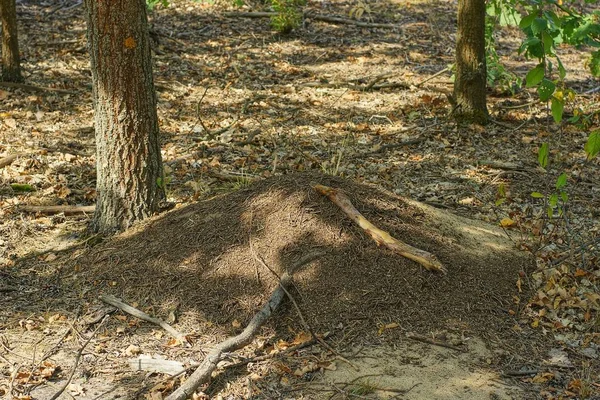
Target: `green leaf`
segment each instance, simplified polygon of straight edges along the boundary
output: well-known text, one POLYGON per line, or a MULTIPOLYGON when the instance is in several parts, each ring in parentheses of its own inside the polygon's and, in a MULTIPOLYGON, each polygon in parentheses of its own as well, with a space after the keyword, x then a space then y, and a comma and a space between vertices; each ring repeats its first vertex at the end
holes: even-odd
POLYGON ((538 93, 542 101, 547 101, 550 99, 556 88, 556 85, 551 81, 547 79, 543 79, 541 83, 538 88, 538 93))
POLYGON ((560 189, 563 187, 567 184, 567 177, 566 173, 562 173, 557 179, 556 184, 556 189, 560 189))
POLYGON ((538 161, 539 165, 543 168, 546 168, 548 164, 549 146, 547 142, 544 142, 539 149, 538 154, 538 161))
POLYGON ((589 65, 590 70, 593 76, 598 77, 600 76, 600 50, 592 53, 589 65))
POLYGON ((538 35, 543 32, 547 30, 547 22, 545 19, 541 18, 535 18, 532 22, 530 27, 534 35, 538 35))
POLYGON ((550 195, 548 202, 551 207, 556 207, 558 203, 558 194, 554 193, 555 194, 550 195))
POLYGON ((564 109, 564 101, 560 100, 555 97, 553 97, 551 101, 551 109, 552 115, 554 120, 557 124, 561 122, 562 120, 564 109))
POLYGON ((561 61, 557 56, 558 68, 559 72, 559 76, 561 80, 565 80, 564 79, 566 75, 566 70, 561 61))
POLYGON ((561 200, 562 198, 563 203, 567 203, 568 201, 568 194, 566 192, 562 191, 560 193, 561 200))
POLYGON ((587 155, 587 160, 592 160, 600 151, 600 129, 592 132, 589 137, 584 149, 587 155))
POLYGON ((522 29, 524 29, 531 26, 533 22, 536 18, 538 14, 537 10, 534 10, 533 12, 525 17, 520 21, 519 26, 522 29))
POLYGON ((554 42, 554 40, 550 34, 546 32, 542 32, 542 41, 545 54, 549 55, 553 54, 554 42))
POLYGON ((531 197, 536 198, 545 198, 544 194, 543 194, 539 192, 532 192, 531 195, 531 197))
POLYGON ((537 66, 531 70, 530 70, 526 76, 526 86, 529 87, 533 87, 540 83, 544 78, 545 70, 544 64, 542 63, 537 66))

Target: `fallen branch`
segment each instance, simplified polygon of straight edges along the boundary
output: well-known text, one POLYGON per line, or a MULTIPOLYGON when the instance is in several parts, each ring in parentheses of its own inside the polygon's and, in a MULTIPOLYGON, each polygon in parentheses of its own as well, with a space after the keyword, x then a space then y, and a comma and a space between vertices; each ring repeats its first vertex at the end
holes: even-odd
POLYGON ((415 83, 415 87, 418 87, 431 80, 441 75, 446 72, 450 71, 450 68, 446 68, 425 79, 416 84, 415 83))
POLYGON ((26 153, 16 153, 0 159, 0 168, 2 168, 11 164, 15 161, 18 157, 26 155, 26 153))
POLYGON ((27 92, 32 92, 36 93, 43 92, 53 92, 61 94, 76 94, 79 92, 64 89, 45 87, 36 86, 27 84, 11 82, 0 82, 0 87, 3 87, 17 89, 21 89, 27 92))
MULTIPOLYGON (((320 14, 311 14, 305 11, 304 18, 325 22, 337 24, 353 25, 358 27, 375 28, 398 29, 402 29, 399 25, 383 23, 372 23, 339 17, 320 14)), ((280 13, 274 12, 227 12, 222 15, 231 18, 266 18, 278 15, 280 13)))
POLYGON ((317 184, 312 187, 319 193, 327 197, 335 204, 339 207, 357 224, 367 232, 378 245, 384 245, 391 250, 418 263, 428 270, 436 271, 445 273, 448 271, 435 256, 423 250, 416 248, 394 238, 388 233, 378 228, 365 218, 352 204, 348 197, 337 189, 317 184))
POLYGON ((53 214, 63 213, 66 215, 71 215, 93 213, 95 209, 95 206, 73 206, 69 205, 61 206, 28 206, 27 205, 18 207, 20 211, 32 213, 53 214))
POLYGON ((413 333, 407 333, 406 336, 411 339, 426 343, 433 345, 442 347, 454 350, 455 351, 463 352, 464 350, 456 346, 447 343, 442 341, 437 340, 420 335, 413 333))
POLYGON ((117 298, 111 295, 102 295, 98 297, 103 302, 118 308, 127 313, 135 317, 148 322, 158 325, 166 331, 172 336, 176 339, 185 344, 189 344, 187 338, 161 319, 155 318, 123 302, 117 298))
POLYGON ((166 400, 184 400, 190 397, 199 386, 210 378, 212 372, 216 369, 217 365, 223 358, 225 353, 233 351, 243 347, 250 343, 258 330, 272 314, 281 303, 285 295, 283 287, 291 285, 292 281, 292 274, 294 270, 314 260, 322 254, 318 253, 310 253, 301 259, 291 267, 289 272, 282 274, 279 286, 274 290, 266 304, 254 316, 247 326, 239 335, 231 337, 220 343, 206 356, 204 360, 186 382, 166 398, 166 400))
POLYGON ((284 285, 281 284, 281 279, 273 269, 269 267, 261 256, 255 252, 251 241, 250 244, 251 251, 254 257, 261 265, 272 273, 280 282, 280 286, 287 296, 292 303, 304 328, 309 331, 310 334, 313 339, 319 342, 322 346, 333 354, 338 358, 348 364, 356 370, 359 371, 358 367, 350 361, 342 356, 322 339, 318 336, 316 334, 312 327, 308 324, 301 311, 299 306, 294 298, 284 285))

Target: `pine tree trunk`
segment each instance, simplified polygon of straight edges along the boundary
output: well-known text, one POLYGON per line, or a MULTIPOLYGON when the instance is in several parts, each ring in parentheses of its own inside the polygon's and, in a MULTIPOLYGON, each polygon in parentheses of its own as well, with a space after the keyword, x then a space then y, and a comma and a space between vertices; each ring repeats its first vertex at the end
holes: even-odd
POLYGON ((15 0, 0 0, 0 15, 2 26, 2 80, 8 82, 23 82, 20 66, 20 59, 18 41, 18 33, 16 15, 16 4, 15 0))
POLYGON ((455 103, 454 115, 457 120, 480 123, 486 123, 488 118, 486 103, 486 77, 485 40, 485 0, 458 0, 458 27, 456 49, 456 72, 454 88, 454 97, 455 103))
POLYGON ((143 219, 158 211, 160 203, 165 197, 155 92, 153 80, 145 0, 127 0, 111 1, 85 0, 94 97, 97 177, 97 202, 92 229, 101 232, 112 232, 126 229, 135 222, 143 219))

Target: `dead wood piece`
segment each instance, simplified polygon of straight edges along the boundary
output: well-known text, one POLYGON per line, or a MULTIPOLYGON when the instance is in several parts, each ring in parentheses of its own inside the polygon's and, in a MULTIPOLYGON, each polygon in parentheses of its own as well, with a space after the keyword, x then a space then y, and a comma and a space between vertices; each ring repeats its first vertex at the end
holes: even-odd
POLYGON ((442 341, 437 340, 420 335, 413 333, 407 333, 406 336, 411 339, 419 341, 433 345, 442 347, 450 349, 461 352, 464 352, 464 350, 456 346, 447 343, 442 341))
POLYGON ((26 155, 26 153, 17 153, 5 157, 1 159, 0 160, 0 168, 2 168, 11 164, 15 161, 18 157, 26 155))
POLYGON ((317 192, 329 198, 335 204, 339 207, 358 225, 365 230, 378 245, 384 245, 391 250, 401 255, 418 263, 428 270, 446 273, 447 271, 440 261, 432 254, 409 245, 399 240, 394 238, 388 233, 378 228, 365 218, 353 205, 348 197, 343 193, 336 189, 322 185, 316 183, 313 187, 317 192))
POLYGON ((279 306, 285 296, 284 286, 289 287, 292 283, 292 274, 294 270, 314 260, 322 254, 319 253, 309 253, 292 266, 288 272, 282 274, 279 286, 274 290, 266 304, 255 315, 243 331, 236 336, 231 337, 220 343, 209 353, 200 365, 189 378, 186 382, 166 398, 166 400, 184 400, 190 397, 199 386, 210 378, 212 372, 216 369, 217 365, 222 359, 225 353, 233 351, 243 347, 250 343, 258 330, 279 306))
POLYGON ((63 206, 24 206, 19 207, 20 211, 32 213, 55 214, 63 213, 66 215, 73 215, 82 214, 93 213, 95 209, 95 206, 73 206, 69 205, 63 206))
POLYGON ((128 360, 128 363, 131 368, 136 371, 145 371, 149 372, 162 373, 170 375, 176 375, 181 373, 186 370, 186 369, 182 363, 174 360, 158 359, 143 355, 137 358, 128 360))
POLYGON ((114 296, 110 295, 102 295, 98 297, 103 302, 118 308, 127 313, 135 317, 140 319, 154 324, 159 326, 169 333, 171 336, 185 344, 189 345, 187 338, 161 319, 155 318, 123 302, 119 299, 114 296))
MULTIPOLYGON (((400 25, 383 23, 373 23, 355 20, 341 17, 319 14, 304 13, 304 18, 308 19, 337 24, 355 25, 359 27, 374 28, 401 29, 400 25)), ((278 12, 227 12, 223 14, 225 17, 236 18, 264 18, 278 15, 278 12)))
POLYGON ((27 84, 11 82, 0 82, 0 87, 3 87, 17 89, 21 89, 27 92, 33 92, 37 93, 42 92, 53 92, 61 94, 77 94, 78 92, 70 90, 56 88, 44 87, 36 86, 27 84))

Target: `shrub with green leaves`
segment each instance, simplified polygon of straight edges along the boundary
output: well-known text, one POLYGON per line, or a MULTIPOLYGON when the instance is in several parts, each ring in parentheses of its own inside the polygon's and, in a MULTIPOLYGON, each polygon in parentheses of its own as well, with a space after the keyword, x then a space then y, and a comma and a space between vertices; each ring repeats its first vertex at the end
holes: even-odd
POLYGON ((305 0, 271 0, 271 5, 273 9, 277 14, 271 18, 271 25, 277 32, 288 33, 299 26, 302 21, 302 14, 301 7, 305 5, 305 0))

